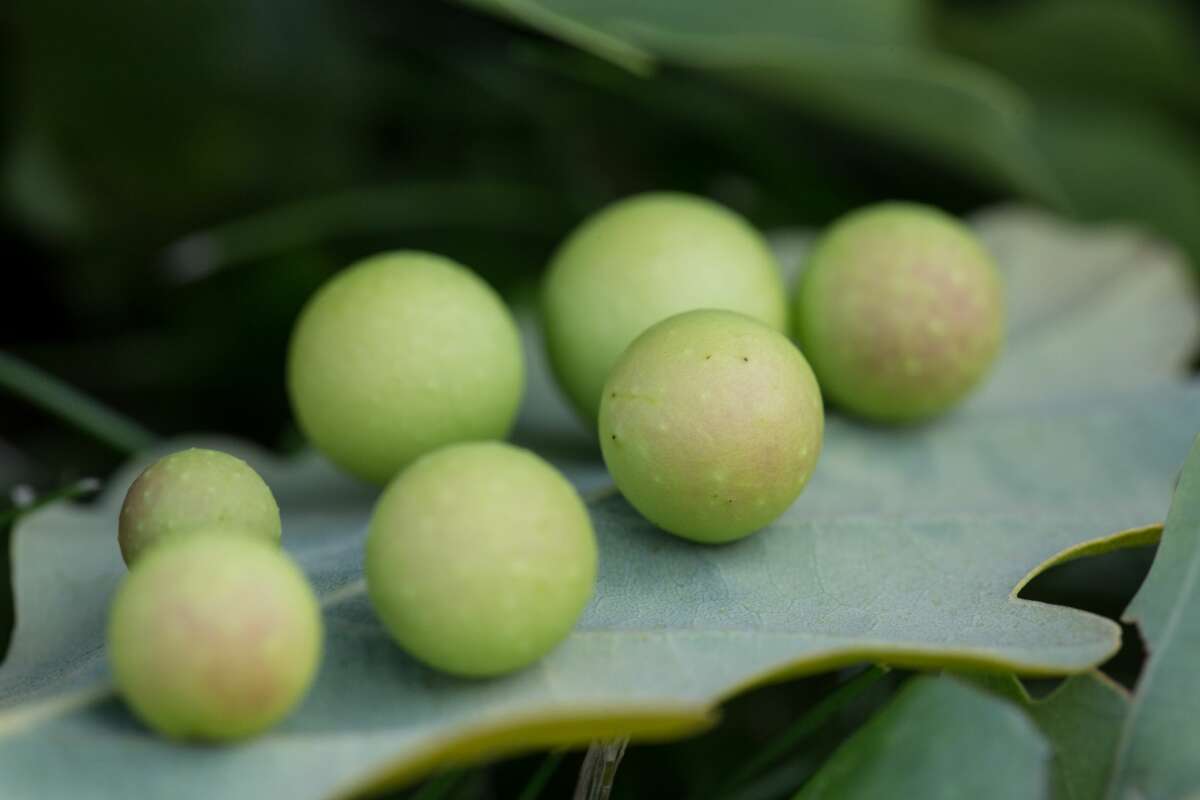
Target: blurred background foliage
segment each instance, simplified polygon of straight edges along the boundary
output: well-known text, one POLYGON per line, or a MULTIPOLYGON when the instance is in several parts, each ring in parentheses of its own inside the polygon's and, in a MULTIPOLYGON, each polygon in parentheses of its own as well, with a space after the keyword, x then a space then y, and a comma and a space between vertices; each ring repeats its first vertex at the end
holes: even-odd
MULTIPOLYGON (((297 442, 283 396, 281 358, 290 324, 311 289, 346 262, 380 247, 421 247, 447 252, 509 291, 535 278, 563 231, 598 205, 637 190, 668 188, 708 193, 766 226, 820 225, 859 203, 904 196, 962 211, 1009 198, 1039 203, 1082 218, 1138 221, 1200 255, 1200 29, 1188 4, 1166 0, 1028 0, 1015 2, 872 0, 721 3, 687 0, 478 0, 469 1, 182 0, 171 4, 14 0, 3 17, 5 116, 0 152, 5 308, 0 347, 112 405, 157 433, 222 429, 286 450, 297 442)), ((46 487, 110 468, 122 455, 9 394, 0 399, 0 477, 46 487)))
MULTIPOLYGON (((1037 203, 1078 219, 1133 221, 1178 243, 1200 264, 1200 22, 1187 0, 741 0, 471 0, 461 3, 438 0, 212 0, 140 1, 10 0, 0 12, 0 248, 4 263, 0 296, 0 486, 30 485, 38 494, 106 473, 146 436, 213 430, 242 435, 285 452, 299 445, 283 391, 283 354, 292 320, 313 288, 352 259, 388 247, 441 251, 473 267, 511 296, 526 293, 568 227, 603 203, 642 189, 673 189, 709 194, 766 228, 822 225, 853 206, 888 198, 916 199, 961 213, 1002 200, 1037 203), (82 428, 36 401, 55 378, 136 421, 109 420, 81 401, 82 428)), ((828 689, 829 676, 755 693, 734 703, 721 733, 676 746, 632 750, 626 768, 641 776, 623 784, 651 797, 659 785, 703 797, 724 770, 759 751, 781 726, 828 689)), ((1144 552, 1046 577, 1026 593, 1111 613, 1123 606, 1149 559, 1144 552)), ((464 796, 509 796, 541 761, 527 758, 451 781, 464 796)), ((761 780, 794 787, 861 712, 848 707, 816 746, 761 780)), ((1129 680, 1138 660, 1127 652, 1113 670, 1129 680)), ((780 796, 770 785, 745 797, 780 796)))

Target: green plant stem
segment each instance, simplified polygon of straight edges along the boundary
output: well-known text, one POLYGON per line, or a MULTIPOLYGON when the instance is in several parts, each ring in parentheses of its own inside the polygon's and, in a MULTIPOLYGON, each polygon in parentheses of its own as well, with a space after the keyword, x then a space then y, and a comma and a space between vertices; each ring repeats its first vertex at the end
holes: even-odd
POLYGON ((450 795, 466 776, 468 771, 462 770, 456 770, 434 776, 428 780, 412 795, 410 800, 442 800, 450 795))
POLYGON ((561 762, 565 751, 559 750, 551 753, 544 759, 519 795, 517 800, 535 800, 539 797, 561 762))
POLYGON ((889 672, 887 666, 875 665, 840 686, 825 697, 741 768, 719 786, 712 796, 717 797, 727 797, 734 790, 788 755, 798 743, 827 723, 835 713, 889 672))
POLYGON ((47 493, 26 504, 13 506, 0 511, 0 531, 15 523, 19 518, 50 504, 65 500, 72 500, 98 491, 100 484, 96 478, 84 478, 72 484, 47 493))
POLYGON ((132 420, 118 413, 59 379, 10 354, 0 352, 0 390, 6 390, 45 410, 121 452, 131 454, 146 448, 158 438, 153 433, 132 420))

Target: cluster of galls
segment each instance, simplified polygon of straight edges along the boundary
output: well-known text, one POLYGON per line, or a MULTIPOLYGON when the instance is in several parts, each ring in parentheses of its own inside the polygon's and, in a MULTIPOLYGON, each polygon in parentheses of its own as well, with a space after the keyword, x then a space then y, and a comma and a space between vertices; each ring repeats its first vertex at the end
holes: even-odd
MULTIPOLYGON (((947 411, 979 383, 1001 349, 1003 297, 994 265, 967 228, 935 209, 901 203, 857 211, 835 224, 813 249, 796 289, 789 333, 787 291, 774 257, 761 235, 735 213, 687 194, 649 194, 616 203, 579 226, 557 252, 543 282, 542 315, 551 362, 563 391, 598 434, 605 463, 623 496, 651 522, 678 536, 709 543, 737 540, 769 525, 795 501, 813 474, 822 445, 825 399, 875 422, 909 422, 947 411)), ((288 359, 289 394, 298 422, 312 443, 342 468, 366 480, 388 484, 375 508, 366 545, 365 573, 371 603, 393 638, 418 660, 460 676, 492 676, 531 664, 564 640, 595 589, 597 546, 588 513, 575 490, 553 467, 532 453, 498 442, 513 424, 525 382, 518 327, 500 297, 471 271, 438 255, 400 252, 376 256, 341 272, 314 296, 296 324, 288 359)), ((152 465, 132 486, 120 519, 120 548, 132 568, 114 603, 108 641, 116 681, 142 719, 168 735, 226 738, 260 731, 294 707, 312 681, 321 655, 321 619, 313 591, 279 547, 279 512, 265 484, 244 462, 212 451, 186 451, 152 465)))
POLYGON ((170 737, 214 740, 247 736, 266 729, 287 714, 305 694, 316 673, 322 649, 322 623, 318 602, 304 575, 279 546, 282 527, 277 503, 263 479, 245 462, 219 451, 191 449, 165 457, 146 469, 130 487, 120 514, 118 540, 129 571, 113 600, 108 629, 108 654, 115 682, 132 709, 149 725, 170 737))
POLYGON ((786 291, 779 268, 762 237, 745 221, 709 202, 685 195, 651 194, 618 203, 587 221, 560 249, 545 280, 543 299, 549 350, 558 380, 583 416, 597 423, 605 461, 621 493, 646 517, 664 530, 701 542, 730 541, 757 531, 785 512, 807 484, 823 442, 823 397, 852 414, 877 422, 915 422, 948 410, 980 382, 999 352, 1003 330, 1003 299, 998 275, 988 255, 967 228, 936 209, 910 204, 885 204, 857 211, 834 224, 813 249, 796 287, 790 328, 800 349, 787 338, 786 291))

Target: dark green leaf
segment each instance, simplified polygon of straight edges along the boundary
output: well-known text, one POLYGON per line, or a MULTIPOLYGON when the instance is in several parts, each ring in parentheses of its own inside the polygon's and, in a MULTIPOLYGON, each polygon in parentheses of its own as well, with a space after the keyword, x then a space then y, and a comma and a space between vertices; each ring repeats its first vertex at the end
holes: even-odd
POLYGON ((744 764, 712 794, 716 797, 726 797, 741 785, 748 782, 785 757, 802 741, 817 731, 856 697, 874 684, 887 673, 886 667, 874 666, 855 676, 824 697, 798 720, 773 740, 753 758, 744 764))
POLYGON ((1200 72, 1200 56, 1194 35, 1197 19, 1185 3, 1174 0, 1039 0, 1035 2, 1004 4, 976 4, 974 9, 947 14, 940 31, 950 47, 1005 74, 1036 91, 1085 97, 1101 95, 1140 107, 1151 105, 1200 118, 1200 94, 1196 90, 1195 76, 1200 72))
POLYGON ((1200 217, 1200 136, 1163 115, 1132 106, 1054 95, 1040 99, 1036 140, 1054 169, 1078 213, 1093 220, 1137 220, 1184 247, 1200 269, 1200 230, 1194 222, 1200 217))
POLYGON ((1025 800, 1047 796, 1050 748, 1030 721, 1014 706, 944 677, 913 679, 897 697, 849 740, 830 759, 797 796, 795 800, 914 798, 971 798, 975 800, 1025 800))
POLYGON ((1116 800, 1145 797, 1184 797, 1200 793, 1200 762, 1196 757, 1196 742, 1200 740, 1200 675, 1195 668, 1200 652, 1200 617, 1194 611, 1200 604, 1200 440, 1196 441, 1180 477, 1156 557, 1148 577, 1127 610, 1126 619, 1136 622, 1151 654, 1137 687, 1121 737, 1110 797, 1116 800))
POLYGON ((1093 671, 1069 678, 1045 698, 1033 699, 1017 679, 1012 677, 974 678, 988 688, 1020 704, 1053 747, 1052 796, 1055 800, 1104 800, 1121 729, 1125 721, 1129 705, 1129 693, 1101 673, 1093 671))
POLYGON ((941 27, 949 46, 1018 82, 1036 101, 1032 138, 1059 180, 1074 210, 1090 219, 1123 219, 1143 221, 1185 247, 1200 268, 1200 234, 1195 223, 1200 213, 1200 93, 1195 89, 1200 60, 1195 34, 1197 19, 1184 3, 1131 0, 1044 0, 955 13, 941 27))
POLYGON ((922 4, 913 0, 891 0, 885 3, 768 3, 645 3, 603 0, 472 0, 472 5, 526 21, 531 26, 611 59, 610 47, 590 47, 583 37, 627 43, 667 64, 696 68, 788 106, 850 126, 877 138, 894 141, 925 156, 986 180, 1052 202, 1062 201, 1060 189, 1031 144, 1027 102, 1019 89, 997 74, 930 48, 922 23, 922 4))

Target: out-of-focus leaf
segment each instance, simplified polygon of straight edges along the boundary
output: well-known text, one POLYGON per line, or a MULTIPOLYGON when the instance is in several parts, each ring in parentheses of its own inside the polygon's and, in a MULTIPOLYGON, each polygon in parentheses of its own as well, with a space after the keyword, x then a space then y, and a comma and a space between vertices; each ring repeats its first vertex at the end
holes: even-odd
POLYGON ((909 45, 924 41, 926 32, 924 22, 925 3, 921 0, 843 0, 837 3, 827 3, 822 0, 794 0, 788 4, 767 0, 746 0, 734 6, 711 0, 662 0, 648 4, 640 0, 501 0, 500 4, 487 0, 473 0, 478 7, 505 4, 517 14, 531 13, 534 8, 552 9, 554 13, 602 27, 617 27, 628 22, 682 34, 721 35, 728 33, 781 35, 802 44, 815 40, 829 40, 841 43, 884 45, 909 45))
POLYGON ((1196 77, 1200 72, 1197 19, 1183 3, 1130 0, 1041 0, 1029 3, 951 13, 940 30, 947 45, 1018 82, 1035 100, 1032 139, 1061 185, 1075 212, 1093 220, 1137 220, 1184 246, 1200 269, 1200 164, 1200 97, 1196 77))
POLYGON ((972 10, 949 13, 940 25, 941 37, 952 49, 1002 72, 1026 86, 1055 93, 1121 99, 1137 107, 1157 104, 1160 108, 1192 115, 1200 122, 1200 94, 1196 88, 1196 75, 1200 73, 1200 51, 1195 36, 1199 19, 1189 13, 1185 3, 1174 0, 1038 0, 1034 2, 1003 4, 977 4, 972 10))
POLYGON ((550 36, 557 38, 639 74, 649 73, 653 64, 653 57, 647 52, 627 41, 585 24, 549 6, 528 3, 523 0, 461 0, 467 4, 476 6, 495 14, 513 19, 550 36))
POLYGON ((573 30, 587 30, 639 46, 665 63, 696 68, 775 100, 920 152, 926 157, 1050 202, 1060 202, 1062 194, 1029 140, 1028 106, 1020 90, 998 75, 928 47, 921 20, 922 3, 900 0, 872 5, 865 3, 642 3, 599 0, 472 0, 472 5, 526 20, 532 26, 547 30, 539 21, 547 15, 570 21, 573 30))
MULTIPOLYGON (((1200 386, 1186 382, 1178 365, 1157 355, 1158 337, 1129 337, 1128 325, 1161 326, 1182 337, 1194 331, 1196 309, 1186 296, 1158 290, 1161 249, 1125 251, 1132 306, 1122 293, 1094 292, 1095 253, 1057 260, 1049 297, 1014 276, 1008 287, 1013 319, 1011 359, 1024 368, 1001 369, 974 402, 924 427, 885 431, 831 416, 820 466, 801 500, 768 530, 728 547, 702 547, 658 533, 616 495, 588 492, 602 554, 598 591, 573 634, 538 666, 489 682, 456 680, 424 669, 392 645, 361 591, 361 544, 373 496, 312 457, 285 464, 256 451, 245 452, 275 490, 284 516, 285 545, 308 572, 326 608, 327 656, 314 691, 299 711, 270 734, 233 748, 195 748, 166 743, 144 730, 109 692, 101 640, 107 600, 124 571, 113 538, 121 495, 142 460, 121 473, 92 510, 46 509, 23 522, 13 538, 18 620, 11 653, 0 669, 0 794, 127 796, 194 791, 229 798, 283 794, 300 799, 391 786, 441 767, 537 746, 568 745, 629 733, 640 739, 677 737, 711 724, 716 704, 749 686, 861 661, 1038 674, 1074 673, 1093 667, 1116 649, 1120 632, 1112 622, 1081 611, 1017 599, 1013 590, 1064 551, 1120 546, 1130 533, 1091 542, 1097 535, 1158 518, 1187 443, 1200 425, 1200 386), (1050 376, 1041 349, 1061 347, 1066 340, 1083 363, 1104 363, 1098 372, 1050 376), (1138 385, 1114 385, 1112 370, 1132 370, 1138 385), (68 751, 73 769, 59 768, 68 751)), ((603 467, 549 383, 529 329, 531 396, 517 431, 588 491, 604 480, 603 467)), ((1015 276, 1026 258, 1077 233, 1043 221, 1026 229, 1022 247, 1000 255, 1001 267, 1015 276)), ((1003 213, 978 222, 986 238, 1011 217, 1003 213)))
POLYGON ((1195 667, 1200 654, 1200 617, 1194 611, 1200 604, 1200 439, 1197 440, 1180 476, 1157 555, 1145 582, 1126 611, 1126 619, 1137 624, 1149 650, 1149 659, 1139 680, 1120 741, 1110 797, 1114 800, 1130 800, 1147 797, 1186 797, 1200 792, 1200 762, 1196 757, 1196 742, 1200 740, 1200 676, 1195 667))
POLYGON ((1047 697, 1033 699, 1019 681, 1011 676, 974 677, 983 686, 1021 705, 1052 746, 1054 753, 1052 772, 1052 797, 1056 800, 1104 800, 1121 729, 1129 709, 1129 693, 1102 673, 1093 671, 1068 678, 1047 697))
POLYGON ((1200 187, 1200 136, 1162 115, 1136 107, 1098 102, 1092 100, 1053 95, 1040 100, 1035 137, 1079 213, 1092 220, 1136 220, 1187 249, 1195 267, 1200 270, 1200 187))
MULTIPOLYGON (((804 221, 823 221, 874 198, 873 188, 850 178, 820 146, 796 149, 796 132, 781 120, 784 114, 772 104, 739 91, 676 72, 663 72, 649 82, 629 75, 604 62, 558 47, 522 47, 515 52, 518 62, 546 75, 569 81, 572 91, 587 90, 591 104, 623 115, 621 130, 629 128, 626 119, 643 121, 656 130, 659 140, 650 148, 657 158, 653 164, 638 164, 638 187, 655 185, 642 177, 657 169, 659 185, 698 190, 764 224, 804 221), (679 146, 690 140, 713 149, 707 152, 679 146), (701 185, 692 184, 699 177, 706 181, 701 185)), ((538 115, 548 129, 548 142, 562 137, 563 119, 538 115)), ((580 207, 581 215, 610 198, 606 194, 580 207)), ((604 131, 606 151, 613 133, 604 131)), ((602 170, 605 164, 588 161, 602 170)), ((591 119, 579 120, 595 127, 591 119)))
POLYGON ((167 265, 173 279, 190 280, 206 276, 222 268, 272 257, 287 251, 333 242, 340 238, 366 234, 393 234, 424 228, 444 227, 465 230, 500 230, 510 233, 550 233, 562 230, 569 222, 551 196, 535 187, 493 182, 441 182, 361 189, 316 198, 261 212, 208 230, 197 232, 171 246, 167 252, 167 265))
POLYGON ((841 123, 872 138, 895 143, 905 149, 994 185, 1054 204, 1063 203, 1062 191, 1033 145, 1029 104, 1018 88, 992 72, 931 50, 808 42, 802 47, 787 37, 769 35, 686 36, 639 26, 630 30, 671 62, 701 69, 742 88, 801 111, 841 123))
POLYGON ((795 800, 914 798, 972 798, 976 800, 1027 800, 1046 796, 1050 747, 1030 721, 1010 704, 948 678, 925 677, 912 680, 889 705, 846 742, 796 796, 795 800))
POLYGON ((87 228, 91 221, 61 162, 54 154, 48 139, 31 130, 16 132, 6 157, 0 158, 0 196, 30 228, 46 238, 56 237, 64 241, 79 240, 90 232, 87 228))
POLYGON ((285 10, 268 4, 202 0, 181 0, 166 6, 118 0, 100 5, 56 0, 19 0, 11 5, 14 106, 18 109, 19 146, 8 153, 8 202, 16 215, 44 231, 119 232, 132 239, 153 238, 161 229, 225 210, 225 205, 339 180, 357 156, 352 128, 359 65, 325 4, 310 1, 291 3, 285 10), (57 177, 48 196, 37 176, 57 177))

